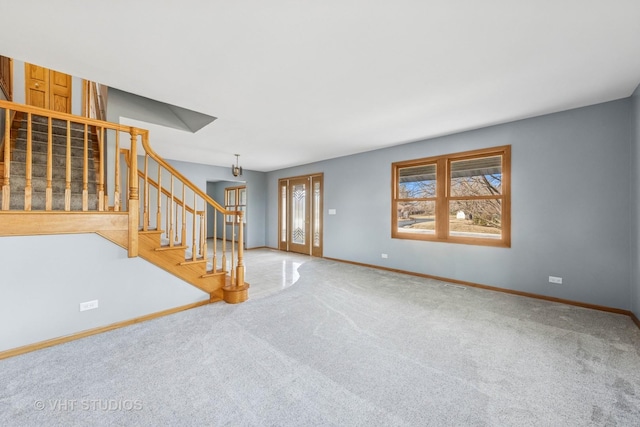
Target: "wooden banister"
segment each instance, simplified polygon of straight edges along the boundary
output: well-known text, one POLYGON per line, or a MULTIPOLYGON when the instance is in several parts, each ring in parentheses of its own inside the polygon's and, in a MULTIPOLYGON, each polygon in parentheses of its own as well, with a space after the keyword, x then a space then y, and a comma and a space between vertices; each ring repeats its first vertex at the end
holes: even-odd
POLYGON ((237 215, 236 211, 228 211, 209 196, 173 167, 167 162, 155 153, 148 143, 148 131, 144 130, 142 132, 142 144, 147 154, 160 165, 180 181, 186 184, 189 188, 195 192, 210 205, 220 212, 224 212, 228 215, 237 215))
POLYGON ((76 123, 85 123, 91 126, 103 127, 106 129, 116 130, 126 133, 131 133, 132 129, 138 129, 133 127, 109 122, 102 121, 95 119, 77 116, 71 114, 54 111, 24 104, 19 104, 7 101, 0 100, 0 109, 5 109, 17 112, 27 113, 31 113, 35 115, 47 117, 64 121, 70 121, 76 123))
POLYGON ((139 215, 139 192, 137 174, 138 170, 137 155, 137 150, 138 130, 132 127, 131 132, 130 163, 131 165, 129 173, 129 197, 128 201, 129 221, 129 240, 128 257, 138 257, 138 237, 139 215))
MULTIPOLYGON (((119 212, 126 206, 127 232, 118 231, 118 241, 125 242, 129 257, 144 256, 158 260, 158 256, 149 253, 149 235, 156 234, 162 246, 151 250, 157 253, 166 252, 165 262, 172 264, 169 269, 174 271, 176 255, 182 250, 186 259, 178 265, 202 265, 205 273, 198 278, 215 282, 211 277, 225 278, 227 286, 214 288, 209 284, 203 288, 221 291, 226 302, 241 302, 245 300, 248 286, 244 282, 244 227, 243 212, 228 210, 212 198, 156 153, 149 144, 149 131, 142 129, 5 101, 0 101, 0 109, 5 111, 4 145, 0 149, 5 161, 0 172, 2 180, 2 210, 10 210, 11 172, 11 136, 18 135, 16 149, 25 163, 15 166, 21 177, 24 168, 24 211, 32 210, 32 192, 34 205, 41 215, 53 214, 55 209, 61 209, 58 188, 64 187, 64 212, 86 213, 90 210, 119 212), (222 265, 218 265, 217 249, 214 244, 212 259, 207 254, 207 211, 213 212, 213 238, 217 239, 218 215, 222 220, 222 265), (227 218, 232 218, 231 243, 231 265, 227 266, 227 218), (130 148, 121 147, 120 132, 130 134, 130 148), (121 199, 121 180, 126 178, 126 197, 121 199), (106 166, 110 166, 109 173, 115 174, 115 181, 107 181, 106 166), (166 229, 161 231, 164 207, 166 207, 166 229), (121 170, 121 154, 128 168, 127 172, 121 170), (144 159, 138 159, 138 145, 142 146, 144 159), (42 204, 43 179, 46 179, 45 200, 42 204), (95 194, 97 204, 90 208, 89 200, 95 194), (93 159, 96 168, 90 171, 89 166, 93 159), (46 160, 46 176, 41 175, 46 160), (108 205, 111 194, 114 198, 113 205, 108 205), (18 114, 20 119, 13 123, 13 116, 18 114), (81 199, 76 198, 76 190, 81 192, 81 199), (168 240, 168 245, 162 240, 162 233, 168 240), (115 147, 115 155, 107 147, 115 147), (150 176, 157 173, 157 182, 150 176), (137 164, 143 160, 142 169, 137 164)), ((21 186, 21 180, 17 179, 16 186, 21 186)))
POLYGON ((4 144, 3 150, 4 156, 3 185, 2 210, 9 210, 10 200, 10 140, 11 116, 16 113, 12 110, 10 115, 10 109, 5 109, 5 131, 3 140, 4 144))
POLYGON ((26 183, 24 193, 24 211, 31 211, 32 191, 32 120, 32 113, 28 113, 27 134, 26 166, 25 179, 26 183))

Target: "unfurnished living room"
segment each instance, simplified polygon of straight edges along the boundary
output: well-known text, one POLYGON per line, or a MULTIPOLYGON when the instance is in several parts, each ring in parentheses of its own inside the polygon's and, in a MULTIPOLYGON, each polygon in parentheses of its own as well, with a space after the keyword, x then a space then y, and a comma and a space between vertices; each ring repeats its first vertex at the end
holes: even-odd
POLYGON ((370 2, 362 0, 312 2, 208 1, 57 2, 41 1, 3 3, 0 51, 0 425, 295 426, 640 426, 640 1, 418 1, 370 2))

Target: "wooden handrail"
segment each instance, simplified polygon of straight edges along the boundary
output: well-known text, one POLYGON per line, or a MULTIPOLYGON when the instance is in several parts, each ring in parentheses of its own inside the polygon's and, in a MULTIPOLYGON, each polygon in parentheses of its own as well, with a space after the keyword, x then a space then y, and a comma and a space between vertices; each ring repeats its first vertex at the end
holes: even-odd
MULTIPOLYGON (((95 126, 127 133, 131 133, 134 127, 98 120, 55 111, 41 108, 24 104, 20 104, 8 101, 0 100, 0 109, 4 109, 16 112, 30 113, 41 116, 49 117, 56 119, 95 126)), ((139 132, 142 131, 140 128, 139 132)))
MULTIPOLYGON (((226 302, 240 302, 246 300, 246 291, 248 287, 244 282, 244 272, 243 255, 244 247, 243 234, 244 224, 242 211, 230 211, 224 208, 163 159, 154 152, 149 143, 149 132, 141 129, 142 145, 147 155, 158 163, 158 169, 163 168, 169 172, 171 179, 171 197, 173 201, 173 185, 174 177, 183 184, 183 200, 182 245, 185 245, 185 223, 184 219, 185 211, 184 189, 187 185, 194 194, 194 209, 197 209, 197 195, 206 203, 210 205, 217 211, 223 215, 230 215, 237 216, 240 220, 238 224, 238 241, 235 237, 235 220, 232 227, 232 253, 230 285, 223 288, 224 298, 226 302), (238 253, 238 259, 236 264, 234 259, 235 253, 235 243, 237 243, 238 253)), ((193 228, 192 257, 194 261, 197 251, 196 244, 196 229, 195 225, 196 219, 194 214, 193 221, 193 228)), ((226 237, 223 237, 223 273, 225 270, 225 249, 226 237)), ((174 239, 172 230, 169 230, 169 247, 173 245, 174 239)), ((148 172, 145 167, 144 183, 148 186, 148 172)), ((173 224, 175 220, 171 219, 169 223, 173 224)), ((227 228, 223 227, 223 236, 227 228)), ((133 153, 130 157, 135 160, 133 153)))
MULTIPOLYGON (((135 127, 106 122, 98 119, 73 115, 6 101, 0 101, 0 108, 6 111, 3 154, 9 158, 11 153, 9 139, 13 131, 10 127, 13 114, 26 116, 26 143, 24 211, 31 210, 32 188, 42 188, 41 168, 38 164, 36 186, 32 186, 34 139, 37 133, 36 147, 38 156, 42 149, 42 133, 46 132, 46 182, 45 213, 52 213, 54 156, 53 144, 64 149, 56 149, 56 155, 64 157, 64 170, 61 166, 56 173, 56 181, 64 174, 64 210, 70 212, 77 199, 73 198, 72 189, 80 180, 82 196, 82 211, 88 211, 89 181, 90 139, 96 138, 94 149, 98 148, 100 157, 96 179, 97 211, 120 210, 120 156, 123 152, 128 169, 126 176, 127 225, 128 237, 121 237, 127 243, 128 257, 137 257, 139 250, 139 239, 150 231, 151 207, 156 213, 156 231, 160 231, 164 200, 167 211, 167 228, 165 234, 169 241, 169 247, 153 249, 160 252, 191 249, 189 264, 202 263, 207 260, 207 206, 211 206, 215 212, 214 219, 214 239, 217 231, 217 216, 220 215, 224 223, 227 216, 240 218, 233 222, 232 233, 231 275, 222 289, 226 302, 241 302, 245 300, 248 287, 244 282, 243 245, 244 215, 243 211, 227 210, 156 153, 149 144, 149 131, 135 127), (112 180, 106 181, 106 143, 115 143, 115 184, 111 191, 112 180), (130 149, 120 147, 120 132, 130 135, 130 149), (80 157, 82 178, 72 169, 71 159, 80 157), (149 176, 149 158, 157 165, 157 182, 149 176), (137 150, 141 142, 144 158, 144 170, 140 170, 137 150), (150 194, 152 187, 157 189, 156 195, 152 196, 156 205, 150 207, 150 194), (64 125, 64 135, 52 120, 61 121, 64 125), (47 119, 47 129, 43 131, 40 117, 47 119), (109 190, 113 193, 114 205, 109 207, 109 190), (72 149, 82 149, 82 155, 72 154, 72 149), (167 172, 170 183, 164 183, 162 176, 167 172), (193 192, 193 205, 187 204, 187 196, 191 197, 193 192), (107 139, 111 132, 115 132, 115 140, 107 139), (82 138, 76 134, 81 130, 77 125, 83 127, 82 138), (140 233, 140 224, 146 233, 140 233), (140 184, 144 192, 142 201, 140 184), (187 214, 191 222, 188 228, 187 214), (236 238, 236 225, 239 233, 236 238), (235 258, 237 247, 237 263, 235 258)), ((216 250, 214 245, 211 271, 207 269, 202 279, 227 272, 226 259, 226 227, 223 227, 222 269, 218 269, 216 250)), ((10 209, 10 163, 6 161, 2 173, 2 210, 10 209)))
POLYGON ((214 200, 168 163, 153 151, 148 142, 148 130, 141 130, 142 142, 143 147, 148 155, 160 165, 170 172, 173 175, 188 186, 193 191, 197 194, 209 204, 213 206, 217 210, 228 215, 237 215, 237 211, 228 211, 214 200))
MULTIPOLYGON (((124 156, 126 165, 130 168, 130 163, 128 154, 129 150, 127 149, 120 149, 121 153, 126 153, 127 155, 124 156)), ((160 185, 156 181, 151 178, 147 177, 148 183, 156 189, 160 188, 160 185)), ((170 191, 163 187, 161 187, 162 194, 171 199, 171 195, 170 191)), ((172 200, 179 205, 183 205, 183 200, 179 199, 178 197, 174 196, 172 200)), ((192 214, 194 213, 194 209, 189 205, 185 205, 186 211, 192 214)), ((140 180, 145 178, 144 172, 138 169, 138 176, 140 180)), ((199 214, 204 211, 196 211, 195 210, 196 214, 199 214)))

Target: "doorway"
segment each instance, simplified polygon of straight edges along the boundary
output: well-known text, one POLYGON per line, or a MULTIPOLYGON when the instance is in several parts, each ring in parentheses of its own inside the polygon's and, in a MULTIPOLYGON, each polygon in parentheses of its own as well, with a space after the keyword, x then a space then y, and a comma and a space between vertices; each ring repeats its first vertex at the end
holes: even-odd
POLYGON ((66 74, 28 63, 25 63, 25 74, 26 104, 33 106, 51 110, 58 112, 71 113, 72 77, 66 74))
POLYGON ((279 249, 281 250, 322 257, 323 247, 323 223, 322 219, 323 207, 323 174, 314 174, 296 177, 279 179, 279 249))

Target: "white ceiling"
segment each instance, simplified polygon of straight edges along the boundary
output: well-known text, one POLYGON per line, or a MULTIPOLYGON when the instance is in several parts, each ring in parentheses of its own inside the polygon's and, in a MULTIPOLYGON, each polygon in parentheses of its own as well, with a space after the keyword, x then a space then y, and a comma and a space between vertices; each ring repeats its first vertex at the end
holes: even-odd
POLYGON ((167 158, 225 166, 235 162, 234 153, 241 153, 240 162, 245 169, 267 171, 602 102, 628 97, 640 82, 640 0, 391 0, 297 0, 133 0, 129 1, 41 0, 4 2, 1 7, 0 54, 55 69, 153 99, 216 116, 218 120, 194 134, 149 124, 152 146, 167 158))

